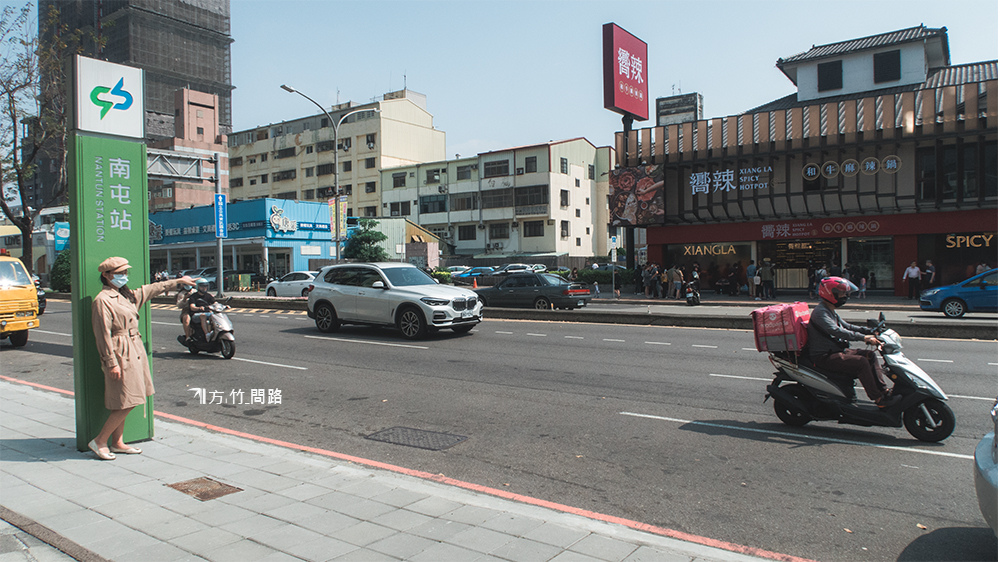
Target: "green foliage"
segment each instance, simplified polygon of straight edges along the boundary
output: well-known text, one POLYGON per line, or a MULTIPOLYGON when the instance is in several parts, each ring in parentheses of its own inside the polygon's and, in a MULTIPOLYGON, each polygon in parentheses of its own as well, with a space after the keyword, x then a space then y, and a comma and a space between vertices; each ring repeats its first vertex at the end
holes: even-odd
POLYGON ((66 249, 58 254, 50 274, 50 285, 53 291, 60 292, 70 292, 71 288, 71 258, 69 249, 66 249))
POLYGON ((432 277, 439 281, 439 283, 444 284, 452 284, 452 277, 451 273, 445 270, 443 271, 439 269, 431 273, 432 277))
MULTIPOLYGON (((596 270, 587 268, 578 270, 578 282, 589 284, 593 284, 596 280, 597 284, 608 285, 612 284, 612 271, 596 270)), ((619 271, 614 273, 616 278, 622 285, 633 283, 634 271, 619 271)))
POLYGON ((378 244, 386 240, 387 236, 376 228, 379 223, 372 219, 358 219, 359 228, 348 240, 345 247, 343 257, 347 259, 351 259, 366 262, 374 262, 387 261, 389 257, 386 251, 378 244))

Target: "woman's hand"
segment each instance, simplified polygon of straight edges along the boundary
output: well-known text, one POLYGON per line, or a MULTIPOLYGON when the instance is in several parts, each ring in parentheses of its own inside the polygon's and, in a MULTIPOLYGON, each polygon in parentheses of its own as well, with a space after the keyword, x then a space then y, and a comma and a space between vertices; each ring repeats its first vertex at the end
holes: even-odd
POLYGON ((115 380, 120 380, 122 377, 122 373, 120 367, 117 365, 110 369, 109 374, 110 377, 115 380))
POLYGON ((194 280, 189 276, 185 276, 177 279, 177 280, 180 284, 189 286, 193 287, 196 284, 194 280))

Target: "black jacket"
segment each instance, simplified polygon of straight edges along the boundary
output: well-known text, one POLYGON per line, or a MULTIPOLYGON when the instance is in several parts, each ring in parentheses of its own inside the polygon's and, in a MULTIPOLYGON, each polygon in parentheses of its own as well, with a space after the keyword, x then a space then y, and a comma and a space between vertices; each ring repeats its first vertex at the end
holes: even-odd
POLYGON ((863 341, 865 337, 873 332, 869 328, 850 324, 843 321, 832 307, 824 301, 813 309, 808 326, 808 337, 806 351, 809 358, 815 361, 820 359, 831 353, 837 353, 849 348, 849 341, 863 341))

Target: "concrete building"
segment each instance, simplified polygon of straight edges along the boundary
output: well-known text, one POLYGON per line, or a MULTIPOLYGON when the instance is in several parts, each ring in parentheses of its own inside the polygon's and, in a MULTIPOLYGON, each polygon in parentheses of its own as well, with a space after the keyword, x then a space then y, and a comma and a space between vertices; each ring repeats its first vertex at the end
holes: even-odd
POLYGON ((229 181, 233 200, 264 197, 324 202, 334 196, 334 150, 338 151, 340 193, 348 197, 347 216, 370 217, 381 216, 381 169, 420 162, 442 160, 445 156, 445 133, 434 128, 433 117, 426 109, 426 96, 409 90, 384 94, 382 101, 358 105, 348 102, 334 106, 329 112, 335 121, 356 110, 361 112, 347 116, 338 130, 338 146, 334 146, 334 128, 323 113, 234 133, 228 138, 231 175, 229 181))
POLYGON ((381 216, 406 217, 434 233, 442 240, 444 253, 486 260, 517 256, 527 261, 532 257, 586 257, 606 255, 609 251, 607 193, 612 150, 608 147, 598 148, 585 139, 579 138, 482 153, 477 156, 393 167, 382 170, 381 216))
MULTIPOLYGON (((903 271, 913 261, 932 260, 937 267, 936 284, 953 283, 969 277, 980 260, 996 265, 998 138, 997 60, 951 65, 946 29, 921 26, 825 45, 778 60, 777 67, 795 84, 796 92, 741 114, 631 131, 628 155, 618 152, 623 176, 631 179, 613 187, 611 222, 625 225, 639 215, 626 202, 635 201, 633 181, 640 175, 662 179, 662 192, 646 195, 658 213, 644 215, 650 260, 663 264, 701 264, 706 287, 735 267, 743 284, 748 260, 776 262, 778 288, 806 290, 810 271, 822 264, 829 269, 850 265, 850 274, 868 278, 868 288, 904 294, 903 271)), ((619 132, 616 147, 625 145, 619 132)))

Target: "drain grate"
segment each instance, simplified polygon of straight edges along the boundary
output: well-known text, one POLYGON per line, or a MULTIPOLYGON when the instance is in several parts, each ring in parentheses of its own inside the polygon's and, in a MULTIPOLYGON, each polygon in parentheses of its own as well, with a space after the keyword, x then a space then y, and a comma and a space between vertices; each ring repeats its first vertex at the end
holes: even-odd
POLYGON ((172 488, 194 497, 202 501, 206 501, 214 499, 230 494, 242 491, 242 489, 210 479, 205 477, 204 477, 167 485, 172 488))
POLYGON ((395 444, 430 450, 443 450, 451 447, 466 440, 466 436, 401 427, 394 427, 377 432, 366 437, 366 439, 395 444))

